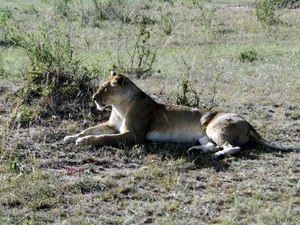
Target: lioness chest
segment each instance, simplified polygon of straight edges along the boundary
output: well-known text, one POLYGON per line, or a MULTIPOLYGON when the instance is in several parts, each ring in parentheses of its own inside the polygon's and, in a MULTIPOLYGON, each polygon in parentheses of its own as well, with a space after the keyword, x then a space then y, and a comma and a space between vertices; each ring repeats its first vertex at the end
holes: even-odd
POLYGON ((190 143, 197 142, 201 136, 205 135, 205 128, 201 126, 200 122, 201 116, 201 112, 198 110, 186 107, 169 105, 160 105, 155 117, 154 117, 149 130, 145 138, 148 140, 167 142, 190 143))

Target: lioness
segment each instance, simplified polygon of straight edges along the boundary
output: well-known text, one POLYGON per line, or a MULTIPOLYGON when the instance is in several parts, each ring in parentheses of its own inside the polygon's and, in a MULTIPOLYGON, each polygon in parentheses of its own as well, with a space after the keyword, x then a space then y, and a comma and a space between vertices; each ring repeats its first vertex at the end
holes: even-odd
POLYGON ((260 144, 270 148, 281 150, 300 150, 300 146, 280 146, 263 139, 247 121, 237 114, 221 112, 202 112, 197 109, 175 105, 166 105, 155 102, 152 98, 142 91, 129 79, 125 76, 111 71, 111 76, 107 81, 103 83, 93 97, 98 109, 101 111, 108 105, 112 105, 112 111, 108 121, 99 125, 89 128, 73 136, 67 136, 63 139, 65 143, 70 143, 74 142, 78 145, 87 144, 102 146, 107 145, 116 145, 121 142, 129 144, 136 144, 148 140, 167 142, 190 143, 195 143, 199 141, 200 145, 189 148, 188 152, 195 149, 200 150, 205 153, 210 152, 215 152, 212 157, 217 158, 222 155, 227 154, 234 154, 240 150, 240 146, 248 142, 250 138, 260 144))

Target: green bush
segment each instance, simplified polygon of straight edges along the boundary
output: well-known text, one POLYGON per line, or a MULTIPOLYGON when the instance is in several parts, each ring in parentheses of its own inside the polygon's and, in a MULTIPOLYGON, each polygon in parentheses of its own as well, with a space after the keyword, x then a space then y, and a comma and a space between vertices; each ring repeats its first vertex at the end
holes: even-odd
POLYGON ((89 103, 94 90, 93 83, 97 70, 92 71, 82 65, 82 61, 73 57, 73 48, 71 38, 69 33, 65 33, 58 29, 52 29, 45 24, 40 27, 37 33, 28 32, 21 28, 18 23, 14 23, 9 34, 9 40, 19 47, 24 49, 30 60, 29 71, 22 77, 23 81, 23 87, 18 91, 17 96, 18 104, 20 108, 29 109, 32 107, 39 110, 37 117, 28 117, 26 113, 21 116, 23 122, 31 122, 37 118, 50 118, 54 117, 60 119, 74 117, 84 117, 84 113, 91 110, 89 103))

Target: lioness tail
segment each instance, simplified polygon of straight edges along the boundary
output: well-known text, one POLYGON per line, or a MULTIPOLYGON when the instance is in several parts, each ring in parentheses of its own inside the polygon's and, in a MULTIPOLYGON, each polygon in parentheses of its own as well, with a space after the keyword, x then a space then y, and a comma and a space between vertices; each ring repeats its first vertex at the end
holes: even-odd
POLYGON ((284 146, 273 143, 265 139, 250 125, 250 137, 257 143, 272 149, 283 150, 300 150, 300 146, 284 146))

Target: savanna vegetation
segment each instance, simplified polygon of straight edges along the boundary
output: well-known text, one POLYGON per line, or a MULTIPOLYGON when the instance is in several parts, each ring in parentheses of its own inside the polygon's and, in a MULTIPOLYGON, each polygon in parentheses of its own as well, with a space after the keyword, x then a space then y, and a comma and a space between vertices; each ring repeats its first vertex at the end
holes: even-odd
POLYGON ((125 73, 143 90, 156 100, 164 103, 185 105, 206 110, 219 110, 239 113, 252 123, 265 138, 284 145, 300 145, 300 139, 300 66, 300 6, 299 1, 289 0, 149 0, 29 0, 0 1, 0 224, 300 224, 300 152, 283 152, 266 149, 253 143, 248 143, 239 154, 216 160, 199 152, 185 153, 191 145, 170 143, 147 143, 135 146, 103 147, 67 145, 63 143, 63 137, 108 119, 109 112, 98 112, 90 97, 99 84, 109 76, 111 70, 125 73))

